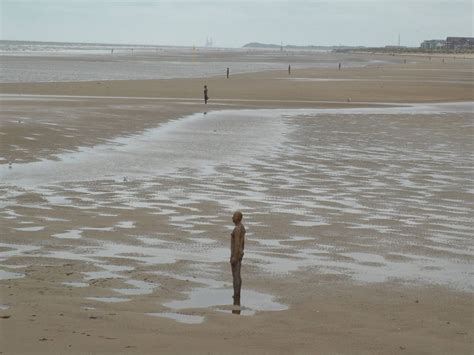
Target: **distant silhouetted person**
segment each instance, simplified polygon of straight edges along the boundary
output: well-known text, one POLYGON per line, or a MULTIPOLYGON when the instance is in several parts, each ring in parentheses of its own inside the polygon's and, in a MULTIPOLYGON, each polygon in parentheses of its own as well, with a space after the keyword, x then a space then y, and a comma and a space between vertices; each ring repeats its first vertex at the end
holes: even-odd
POLYGON ((234 305, 240 305, 240 297, 242 280, 241 279, 241 264, 244 254, 245 235, 246 231, 244 226, 241 222, 243 217, 242 212, 238 211, 232 215, 232 220, 235 226, 231 234, 231 253, 230 262, 232 270, 233 282, 234 295, 233 296, 234 301, 234 305))
POLYGON ((229 77, 230 71, 229 67, 227 67, 226 76, 227 74, 227 80, 229 77))
POLYGON ((340 71, 341 69, 341 63, 339 63, 338 68, 340 71))
POLYGON ((289 65, 288 68, 288 75, 291 75, 291 65, 289 65))
POLYGON ((208 94, 208 89, 206 84, 204 87, 204 101, 206 105, 209 99, 208 94))

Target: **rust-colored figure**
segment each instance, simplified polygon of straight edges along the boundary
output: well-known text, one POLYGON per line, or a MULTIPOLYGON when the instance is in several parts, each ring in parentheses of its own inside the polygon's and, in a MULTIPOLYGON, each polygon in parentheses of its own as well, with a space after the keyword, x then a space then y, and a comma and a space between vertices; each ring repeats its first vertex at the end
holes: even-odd
POLYGON ((241 285, 242 283, 240 271, 241 271, 241 264, 244 253, 245 235, 246 231, 244 226, 241 222, 243 217, 242 212, 238 211, 233 214, 232 220, 235 226, 231 234, 231 253, 230 260, 232 271, 233 280, 234 296, 234 305, 240 305, 240 299, 241 285))
POLYGON ((206 105, 209 99, 208 94, 208 90, 207 85, 204 85, 204 101, 206 105))

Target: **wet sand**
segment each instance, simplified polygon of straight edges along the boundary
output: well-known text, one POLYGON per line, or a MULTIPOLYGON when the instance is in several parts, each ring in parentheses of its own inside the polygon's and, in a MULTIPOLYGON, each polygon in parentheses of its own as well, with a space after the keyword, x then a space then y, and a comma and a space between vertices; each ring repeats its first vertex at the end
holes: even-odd
POLYGON ((296 69, 290 77, 282 71, 204 79, 30 84, 0 84, 2 99, 1 127, 1 204, 0 285, 0 351, 7 353, 137 353, 356 353, 469 354, 472 350, 473 331, 472 218, 472 103, 473 99, 472 62, 455 60, 441 64, 421 58, 418 63, 338 70, 296 69), (242 310, 239 316, 232 313, 228 239, 231 211, 242 208, 248 233, 243 268, 242 310), (211 105, 204 106, 199 99, 203 82, 210 86, 211 105), (451 106, 436 102, 456 102, 451 106))

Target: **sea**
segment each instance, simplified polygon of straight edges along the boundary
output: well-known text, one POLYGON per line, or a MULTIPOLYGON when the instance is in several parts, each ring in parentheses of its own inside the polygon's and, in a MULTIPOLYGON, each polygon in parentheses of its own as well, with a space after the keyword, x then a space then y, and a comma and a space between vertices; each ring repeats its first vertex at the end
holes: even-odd
POLYGON ((198 47, 183 47, 139 45, 71 43, 14 41, 0 41, 0 83, 33 82, 60 82, 110 80, 133 80, 191 78, 224 75, 228 67, 232 74, 276 70, 287 70, 289 64, 295 69, 313 67, 336 68, 341 61, 344 67, 361 67, 369 65, 375 65, 381 61, 361 58, 355 55, 343 54, 335 54, 328 51, 313 50, 286 51, 262 49, 198 47))

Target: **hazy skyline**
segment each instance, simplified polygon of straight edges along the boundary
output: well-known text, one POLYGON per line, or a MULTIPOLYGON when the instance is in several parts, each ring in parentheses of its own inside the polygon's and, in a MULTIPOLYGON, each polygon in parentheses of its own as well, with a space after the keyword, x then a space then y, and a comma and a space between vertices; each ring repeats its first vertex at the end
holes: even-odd
POLYGON ((426 0, 422 1, 396 0, 379 1, 375 0, 277 1, 262 0, 244 1, 201 1, 197 0, 153 1, 135 1, 115 0, 89 1, 83 0, 61 1, 42 0, 30 1, 17 0, 13 1, 0 0, 1 8, 1 40, 21 40, 110 43, 202 46, 208 36, 213 38, 215 46, 228 47, 239 47, 249 42, 278 43, 304 45, 351 45, 380 46, 397 44, 400 33, 402 45, 418 46, 423 39, 442 39, 448 36, 473 36, 473 8, 471 0, 426 0))

